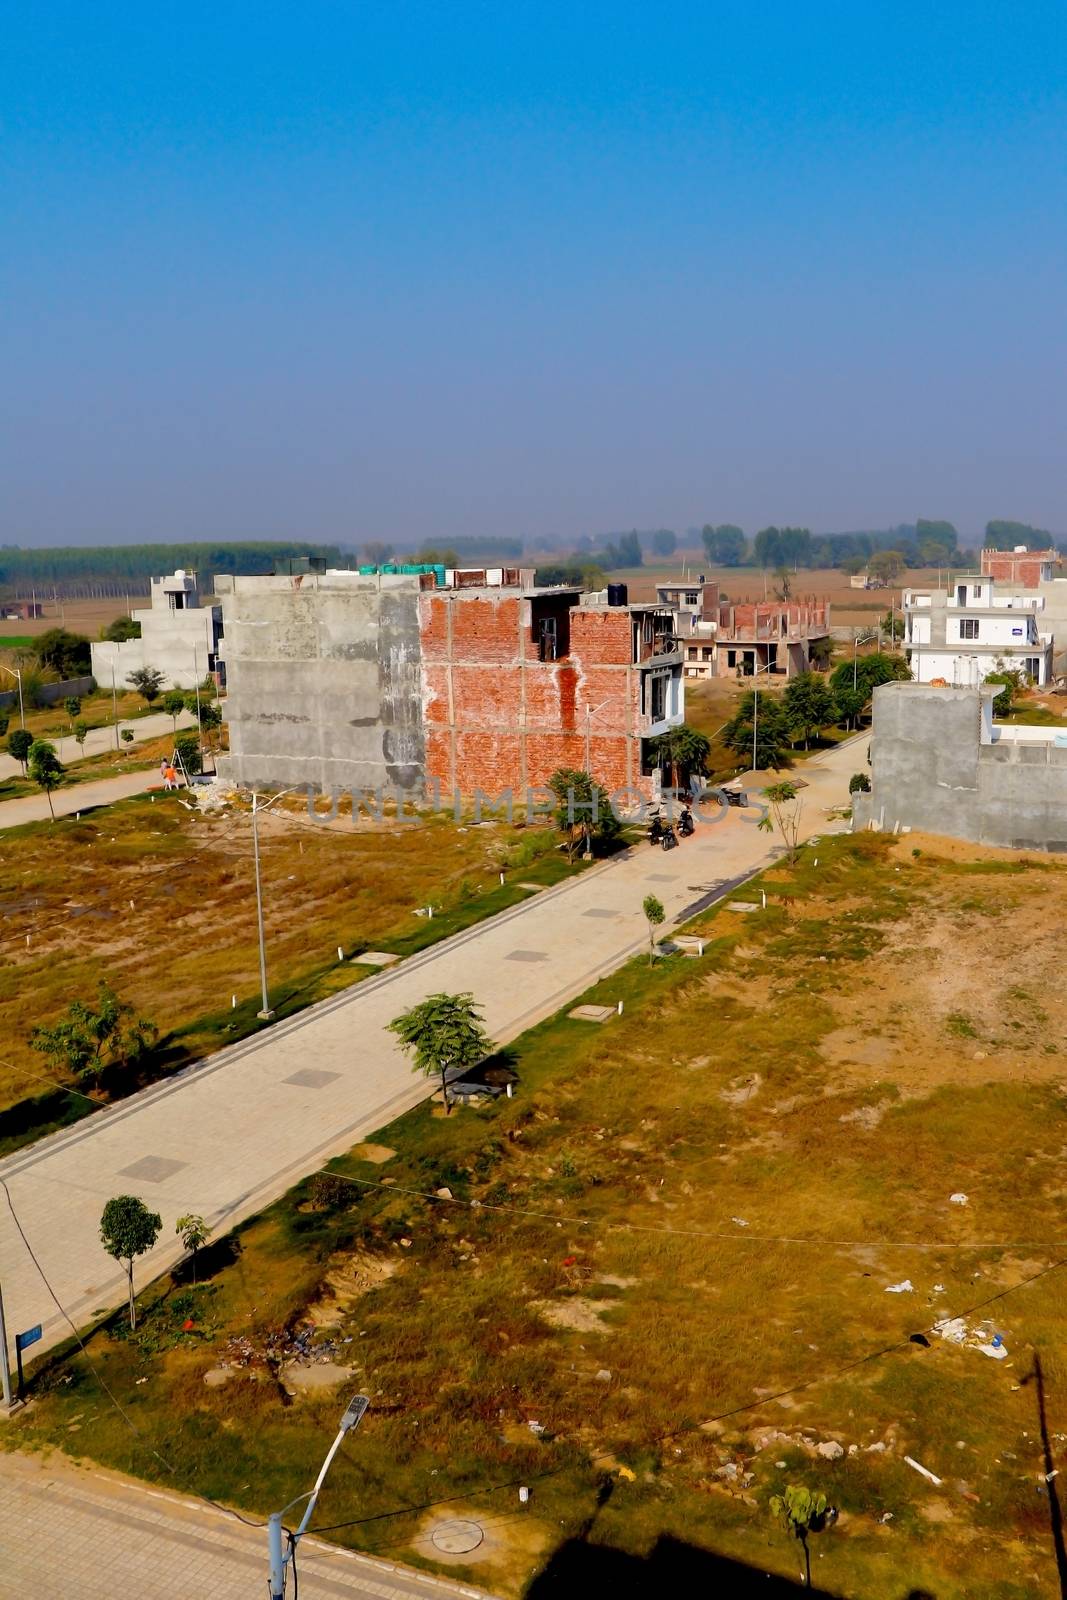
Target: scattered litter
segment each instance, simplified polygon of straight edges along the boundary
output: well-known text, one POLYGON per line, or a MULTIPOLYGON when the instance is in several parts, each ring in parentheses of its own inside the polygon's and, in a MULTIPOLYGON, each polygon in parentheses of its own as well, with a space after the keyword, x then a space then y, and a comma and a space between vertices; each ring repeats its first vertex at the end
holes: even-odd
POLYGON ((749 1225, 746 1219, 735 1216, 731 1218, 732 1222, 739 1227, 745 1228, 749 1225))
POLYGON ((148 1383, 149 1379, 147 1377, 143 1377, 134 1381, 137 1387, 148 1383))
POLYGON ((884 1524, 892 1520, 894 1514, 890 1511, 885 1511, 879 1519, 880 1523, 884 1524))
POLYGON ((975 1348, 985 1355, 993 1359, 1000 1360, 1005 1359, 1008 1353, 998 1336, 996 1340, 988 1344, 978 1344, 975 1348))
POLYGON ((943 1293, 946 1287, 942 1284, 938 1283, 933 1286, 933 1293, 943 1293))
POLYGON ((1059 1473, 1059 1469, 1055 1469, 1044 1475, 1044 1481, 1047 1483, 1052 1481, 1059 1473))
POLYGON ((903 1459, 910 1466, 921 1475, 936 1486, 941 1486, 942 1480, 927 1468, 910 1456, 905 1455, 903 1459))
POLYGON ((616 1469, 617 1476, 629 1482, 636 1482, 636 1475, 631 1469, 621 1463, 616 1469))
POLYGON ((520 1503, 524 1504, 528 1503, 530 1496, 530 1489, 526 1486, 520 1486, 518 1492, 520 1503))
POLYGON ((967 1339, 968 1329, 964 1318, 957 1317, 949 1319, 944 1319, 934 1324, 934 1331, 952 1343, 961 1344, 967 1339))
POLYGON ((595 1376, 596 1381, 604 1383, 610 1383, 612 1379, 612 1372, 608 1369, 603 1368, 598 1370, 595 1376))
POLYGON ((545 1433, 545 1427, 538 1420, 530 1420, 526 1423, 530 1432, 539 1437, 545 1433))
POLYGON ((956 1205, 963 1206, 968 1204, 968 1196, 962 1192, 953 1192, 949 1198, 951 1203, 956 1205))
POLYGON ((827 1460, 838 1460, 846 1454, 844 1448, 837 1440, 827 1440, 819 1443, 816 1447, 816 1454, 827 1460))
POLYGON ((887 1286, 885 1292, 892 1293, 900 1293, 915 1292, 911 1280, 907 1278, 894 1285, 887 1286))
POLYGON ((435 1196, 440 1199, 447 1200, 451 1200, 453 1196, 451 1189, 447 1186, 443 1186, 435 1191, 435 1196))

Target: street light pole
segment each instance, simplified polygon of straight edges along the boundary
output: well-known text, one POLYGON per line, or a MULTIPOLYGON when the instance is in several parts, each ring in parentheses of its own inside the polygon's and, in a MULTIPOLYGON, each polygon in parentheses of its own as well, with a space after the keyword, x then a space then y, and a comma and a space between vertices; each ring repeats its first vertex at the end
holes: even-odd
POLYGON ((258 1018, 265 1021, 273 1018, 274 1012, 269 1003, 267 982, 265 944, 259 848, 258 815, 286 795, 295 792, 292 788, 275 794, 265 805, 260 805, 257 792, 252 790, 252 827, 259 955, 261 986, 261 1009, 257 1014, 258 1018))
POLYGON ((370 1403, 368 1396, 360 1394, 352 1398, 341 1419, 338 1432, 325 1458, 314 1486, 309 1494, 298 1496, 279 1512, 270 1514, 268 1521, 269 1583, 270 1600, 284 1600, 285 1568, 293 1556, 297 1542, 304 1534, 312 1517, 318 1496, 332 1461, 346 1434, 358 1426, 370 1403), (297 1530, 289 1536, 289 1551, 283 1552, 283 1518, 286 1512, 305 1499, 309 1502, 297 1530))
POLYGON ((111 667, 113 704, 113 723, 116 751, 119 751, 119 736, 117 710, 117 693, 115 679, 115 673, 114 660, 112 660, 111 667))
POLYGON ((3 1400, 8 1412, 12 1409, 13 1404, 9 1364, 8 1348, 2 1296, 2 1290, 0 1290, 0 1386, 2 1390, 3 1400))

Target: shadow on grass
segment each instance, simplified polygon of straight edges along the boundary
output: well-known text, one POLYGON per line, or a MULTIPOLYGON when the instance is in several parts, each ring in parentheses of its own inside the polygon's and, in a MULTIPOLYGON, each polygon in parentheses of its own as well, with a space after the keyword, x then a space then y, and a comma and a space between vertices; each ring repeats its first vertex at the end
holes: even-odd
POLYGON ((678 1597, 716 1595, 735 1597, 758 1596, 765 1600, 808 1593, 829 1598, 832 1592, 816 1588, 805 1590, 802 1584, 764 1573, 734 1560, 664 1536, 644 1558, 577 1538, 564 1543, 526 1590, 523 1600, 585 1600, 591 1595, 610 1594, 613 1600, 648 1600, 651 1596, 678 1597))
POLYGON ((242 1251, 241 1241, 236 1234, 229 1234, 207 1244, 196 1253, 195 1262, 192 1255, 184 1258, 172 1271, 171 1278, 174 1286, 203 1285, 236 1262, 242 1251))

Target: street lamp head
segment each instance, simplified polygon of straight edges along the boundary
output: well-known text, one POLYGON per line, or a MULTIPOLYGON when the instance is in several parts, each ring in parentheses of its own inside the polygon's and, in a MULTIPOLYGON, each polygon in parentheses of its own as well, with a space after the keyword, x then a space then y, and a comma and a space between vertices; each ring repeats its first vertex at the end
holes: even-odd
POLYGON ((340 1432, 347 1433, 358 1426, 370 1404, 369 1397, 358 1393, 349 1403, 340 1421, 340 1432))

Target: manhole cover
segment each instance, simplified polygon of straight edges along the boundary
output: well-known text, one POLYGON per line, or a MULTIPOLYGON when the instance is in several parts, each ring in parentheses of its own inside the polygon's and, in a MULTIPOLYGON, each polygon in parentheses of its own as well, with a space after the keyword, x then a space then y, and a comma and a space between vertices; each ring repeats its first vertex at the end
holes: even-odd
POLYGON ((441 1551, 452 1554, 461 1554, 469 1552, 477 1548, 483 1540, 483 1529, 473 1521, 452 1520, 439 1523, 431 1533, 432 1543, 441 1551))

